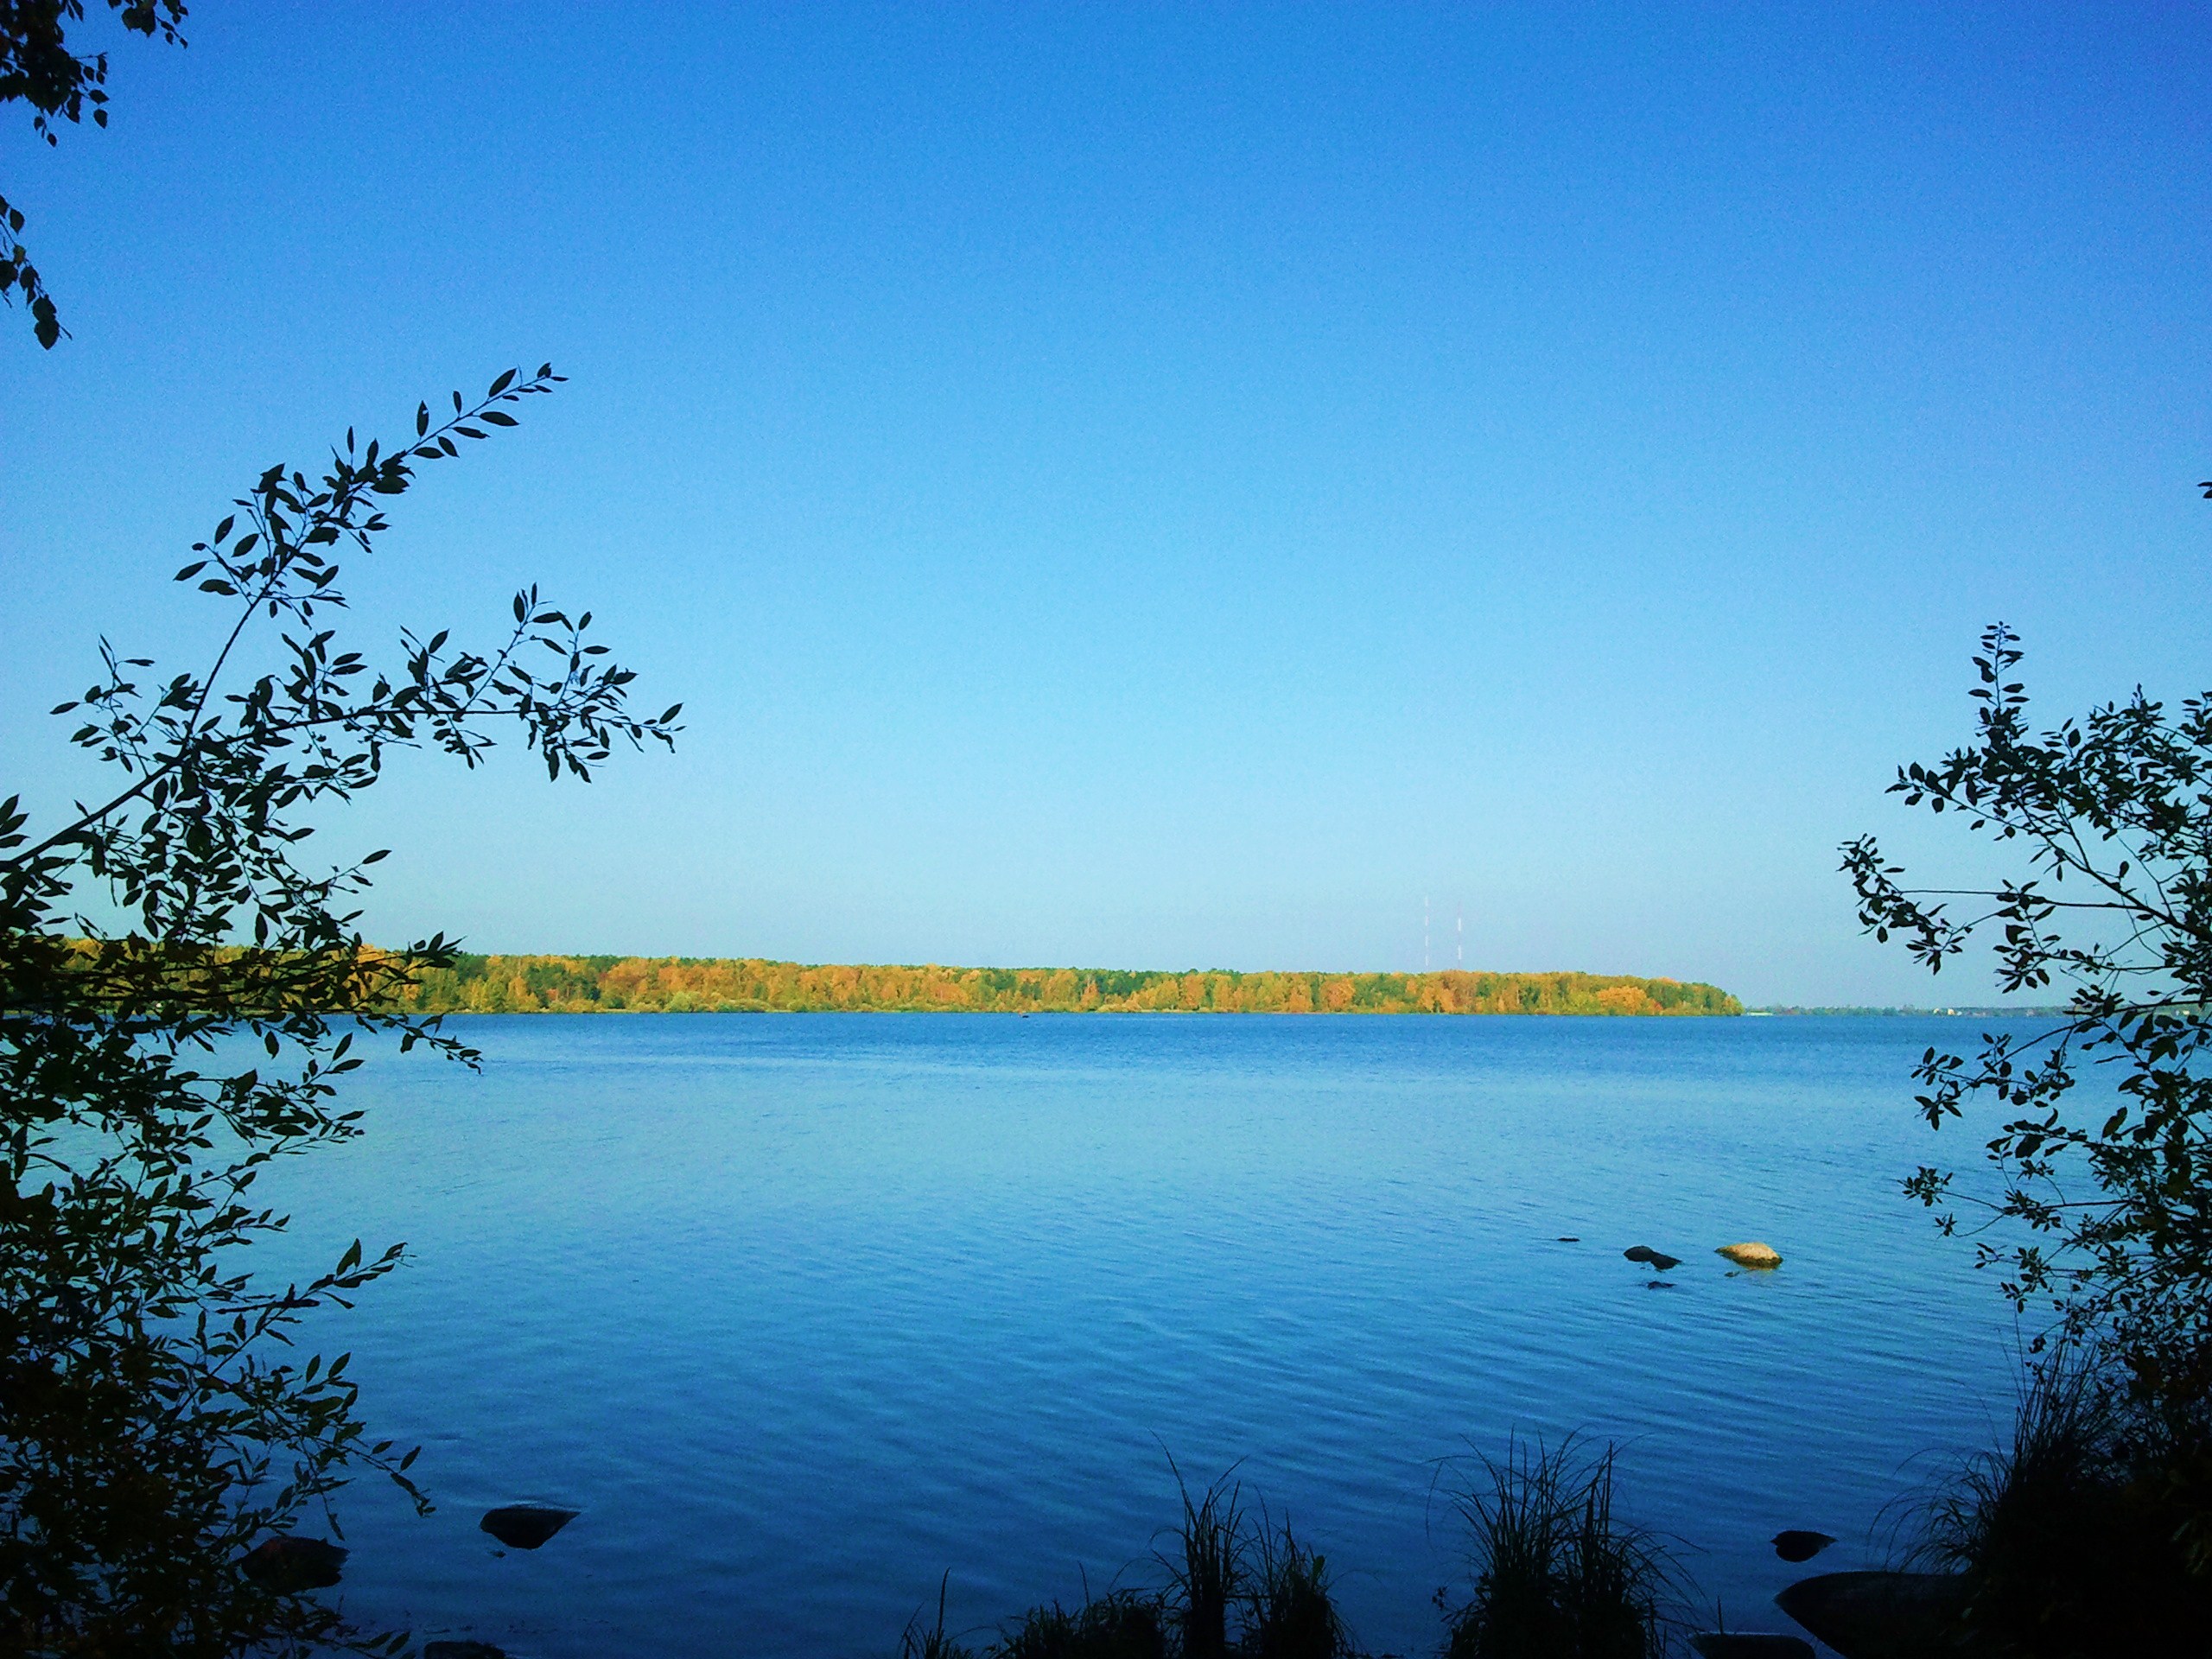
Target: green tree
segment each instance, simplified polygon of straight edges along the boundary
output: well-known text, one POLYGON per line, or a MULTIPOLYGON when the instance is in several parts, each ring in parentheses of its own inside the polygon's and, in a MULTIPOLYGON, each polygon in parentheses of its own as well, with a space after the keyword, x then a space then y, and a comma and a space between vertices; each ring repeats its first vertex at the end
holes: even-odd
POLYGON ((518 594, 504 642, 480 654, 407 632, 384 666, 340 642, 341 551, 368 552, 419 468, 517 421, 512 407, 557 383, 549 365, 526 378, 512 371, 435 426, 426 405, 397 447, 346 440, 320 476, 270 467, 177 575, 230 609, 207 670, 162 677, 105 645, 97 682, 57 711, 79 719, 73 741, 118 772, 112 793, 37 827, 16 796, 0 804, 0 1649, 35 1654, 225 1655, 271 1641, 350 1640, 334 1613, 303 1593, 298 1572, 240 1573, 247 1551, 321 1518, 335 1530, 330 1497, 352 1472, 381 1470, 407 1487, 411 1455, 367 1435, 344 1357, 299 1359, 289 1341, 303 1314, 346 1299, 400 1262, 400 1246, 366 1255, 359 1243, 313 1281, 275 1286, 243 1270, 240 1250, 286 1226, 254 1189, 271 1163, 357 1135, 361 1117, 336 1097, 363 1035, 474 1059, 431 1020, 392 1011, 415 976, 454 959, 442 936, 386 952, 363 939, 353 903, 381 853, 335 869, 303 861, 315 818, 376 784, 391 750, 434 747, 473 768, 503 728, 537 753, 550 776, 588 779, 616 743, 671 742, 677 709, 642 719, 627 709, 632 676, 588 639, 589 622, 518 594), (85 912, 104 893, 114 925, 85 912))
POLYGON ((1864 925, 1885 942, 1894 935, 1932 973, 1978 938, 1993 945, 1998 988, 2006 995, 2066 989, 2065 1011, 2043 1030, 1986 1033, 1974 1058, 1928 1049, 1916 1069, 1919 1109, 1934 1128, 1986 1101, 1998 1115, 1985 1154, 1995 1179, 1976 1192, 1957 1185, 1952 1172, 1924 1166, 1904 1185, 1955 1232, 1962 1200, 1980 1208, 1978 1260, 2003 1272, 2005 1291, 2022 1311, 2038 1304, 2055 1314, 2054 1335, 2093 1345, 2123 1369, 2139 1398, 2200 1432, 2212 1389, 2212 696, 2190 697, 2172 712, 2140 690, 2037 735, 2031 728, 2018 639, 2001 625, 1985 633, 1977 666, 1978 738, 1933 766, 1909 765, 1891 788, 1910 805, 1951 816, 2018 861, 2010 874, 1980 888, 1908 889, 1870 836, 1842 849, 1864 925))
MULTIPOLYGON (((88 109, 95 126, 107 125, 106 53, 83 54, 72 51, 66 39, 67 28, 84 20, 83 0, 0 0, 0 104, 22 99, 32 105, 34 130, 51 146, 59 141, 53 124, 59 119, 79 124, 88 109)), ((50 350, 67 332, 20 236, 26 221, 22 212, 0 195, 0 298, 28 307, 40 346, 50 350)), ((188 11, 181 0, 106 0, 125 30, 182 45, 179 29, 188 11)))

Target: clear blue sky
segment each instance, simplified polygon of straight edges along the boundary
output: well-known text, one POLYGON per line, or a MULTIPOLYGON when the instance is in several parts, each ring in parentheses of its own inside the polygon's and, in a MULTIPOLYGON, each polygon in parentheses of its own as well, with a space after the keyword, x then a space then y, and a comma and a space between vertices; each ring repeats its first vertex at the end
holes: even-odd
POLYGON ((75 338, 42 354, 18 313, 0 317, 0 702, 7 783, 54 808, 80 780, 43 708, 86 683, 99 633, 180 665, 201 655, 219 618, 164 580, 234 493, 272 459, 311 459, 346 425, 397 431, 420 397, 550 357, 573 381, 511 435, 428 478, 359 587, 362 626, 496 625, 520 582, 592 609, 659 703, 687 703, 683 747, 558 790, 516 760, 477 777, 411 762, 330 842, 397 847, 369 916, 379 937, 457 929, 479 947, 1003 963, 1418 968, 1426 894, 1442 967, 1463 907, 1468 964, 1708 977, 1755 1001, 1965 1000, 1858 936, 1834 845, 1907 821, 1880 793, 1893 768, 1965 734, 1967 658, 1983 622, 2013 621, 2053 714, 2144 684, 2175 698, 2209 683, 2207 325, 2212 14, 2130 6, 677 9, 455 4, 242 6, 202 0, 185 52, 114 41, 114 126, 37 146, 18 105, 0 133, 0 172, 75 338))

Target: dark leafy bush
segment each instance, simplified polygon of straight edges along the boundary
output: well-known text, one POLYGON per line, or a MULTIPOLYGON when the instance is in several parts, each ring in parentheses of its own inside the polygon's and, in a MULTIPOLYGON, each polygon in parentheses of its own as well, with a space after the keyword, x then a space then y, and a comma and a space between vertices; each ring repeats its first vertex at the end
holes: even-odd
POLYGON ((288 1224, 255 1191, 270 1165, 355 1137, 361 1116, 337 1099, 364 1035, 474 1058, 429 1020, 394 1010, 416 975, 453 958, 442 936, 384 951, 361 938, 353 903, 382 852, 336 869, 304 861, 315 820, 377 784, 391 750, 431 747, 474 766, 503 728, 535 751, 551 774, 586 779, 615 744, 670 740, 675 710, 642 720, 627 712, 630 681, 575 620, 520 593, 505 639, 481 654, 405 634, 381 667, 339 639, 346 603, 337 556, 370 550, 418 468, 517 421, 509 407, 557 382, 549 366, 525 378, 511 371, 442 423, 424 405, 397 448, 346 441, 320 476, 271 467, 177 574, 225 607, 207 669, 155 678, 151 662, 105 649, 99 677, 68 704, 77 744, 118 773, 105 800, 40 812, 11 797, 0 804, 0 1651, 32 1655, 157 1654, 169 1659, 357 1639, 291 1575, 240 1572, 240 1562, 273 1537, 338 1528, 332 1498, 351 1474, 380 1470, 410 1491, 411 1453, 370 1436, 345 1357, 300 1357, 291 1344, 305 1314, 348 1300, 400 1262, 399 1246, 366 1254, 358 1240, 326 1272, 281 1285, 252 1275, 245 1252, 288 1224))
POLYGON ((2048 1351, 2029 1367, 2010 1444, 1967 1462, 1928 1506, 1921 1555, 1934 1566, 1964 1573, 1968 1590, 1961 1638, 1974 1654, 2038 1659, 2088 1659, 2109 1653, 2185 1653, 2212 1632, 2212 1581, 2190 1570, 2187 1524, 2206 1499, 2202 1446, 2177 1446, 2158 1414, 2146 1411, 2121 1379, 2084 1349, 2061 1347, 2048 1351))
MULTIPOLYGON (((1980 938, 1993 945, 1998 989, 2007 995, 2069 989, 2064 1012, 2032 1032, 1986 1032, 1975 1058, 1928 1048, 1916 1069, 1921 1113, 1938 1130, 1979 1102, 1996 1108, 1983 1181, 1958 1184, 1955 1172, 1923 1166, 1904 1185, 1955 1232, 1964 1211, 1980 1211, 1978 1260, 2003 1272, 2005 1291, 2020 1310, 2048 1309, 2062 1340, 2094 1346, 2127 1377, 2139 1400, 2182 1426, 2202 1420, 2212 1388, 2212 696, 2190 697, 2173 714, 2140 691, 2037 735, 2031 728, 2018 639, 2001 625, 1986 632, 1977 666, 1978 738, 1936 764, 1904 766, 1891 789, 1910 805, 1950 816, 2023 866, 1998 880, 1936 888, 1906 887, 1871 836, 1843 849, 1864 925, 1885 941, 1895 935, 1933 973, 1980 938)), ((2212 1532, 2192 1534, 2201 1560, 2212 1555, 2212 1532)))

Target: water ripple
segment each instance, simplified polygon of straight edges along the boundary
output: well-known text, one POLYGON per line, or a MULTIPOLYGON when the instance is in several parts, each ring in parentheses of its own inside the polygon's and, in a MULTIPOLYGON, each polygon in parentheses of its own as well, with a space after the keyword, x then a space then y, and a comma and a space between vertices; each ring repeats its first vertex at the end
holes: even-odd
POLYGON ((1199 1482, 1230 1468, 1340 1567, 1353 1624, 1376 1648, 1433 1649, 1432 1591, 1463 1571, 1446 1495, 1516 1433, 1619 1439, 1626 1507, 1675 1537, 1705 1597, 1748 1612, 1792 1576, 1761 1541, 1783 1525, 1815 1525, 1842 1536, 1837 1565, 1875 1559, 1884 1509, 1940 1455, 1982 1442, 2010 1397, 2010 1331, 1994 1292, 1897 1196, 1896 1178, 1928 1155, 1905 1078, 1929 1028, 1905 1020, 1679 1021, 812 1016, 496 1019, 469 1022, 485 1074, 390 1059, 361 1075, 372 1135, 290 1181, 302 1257, 354 1236, 407 1238, 415 1262, 349 1315, 344 1335, 379 1430, 425 1443, 419 1470, 442 1507, 426 1522, 365 1486, 349 1499, 350 1607, 359 1615, 495 1641, 519 1656, 886 1654, 948 1571, 948 1619, 974 1628, 1116 1580, 1156 1582, 1155 1531, 1177 1512, 1166 1453, 1199 1482), (543 1552, 501 1552, 474 1523, 488 1504, 530 1498, 585 1511, 543 1552), (1789 1258, 1777 1274, 1732 1273, 1715 1244, 1765 1236, 1789 1258), (1618 1252, 1637 1242, 1683 1257, 1663 1292, 1618 1252))

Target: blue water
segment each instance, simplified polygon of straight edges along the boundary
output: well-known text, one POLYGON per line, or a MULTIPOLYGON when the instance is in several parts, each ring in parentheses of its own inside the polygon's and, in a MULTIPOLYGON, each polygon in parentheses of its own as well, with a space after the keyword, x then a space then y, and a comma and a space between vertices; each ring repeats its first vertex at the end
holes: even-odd
POLYGON ((1944 1149, 1912 1114, 1908 1067, 1926 1043, 1972 1038, 1963 1021, 1871 1017, 1680 1020, 1172 1016, 677 1015, 486 1018, 454 1023, 487 1057, 480 1076, 418 1058, 378 1060, 357 1079, 368 1138, 286 1173, 302 1248, 406 1240, 413 1260, 321 1338, 350 1349, 377 1429, 424 1447, 416 1471, 441 1508, 419 1521, 384 1486, 346 1496, 347 1609, 362 1618, 495 1642, 526 1659, 616 1654, 885 1655, 947 1573, 947 1624, 980 1633, 1029 1605, 1119 1582, 1157 1583, 1156 1534, 1179 1513, 1167 1454, 1198 1484, 1227 1470, 1327 1553, 1357 1634, 1374 1650, 1433 1651, 1437 1587, 1465 1588, 1464 1547, 1447 1500, 1471 1451, 1498 1454, 1515 1433, 1618 1440, 1624 1509, 1669 1535, 1704 1601, 1748 1628, 1787 1628, 1767 1599, 1795 1574, 1763 1542, 1790 1525, 1839 1535, 1821 1567, 1876 1564, 1888 1506, 1950 1453, 1986 1443, 2011 1401, 2013 1326, 1993 1283, 1897 1194, 1897 1177, 1944 1149), (551 1501, 584 1512, 541 1552, 502 1552, 475 1524, 488 1505, 551 1501), (1769 1241, 1788 1258, 1778 1273, 1734 1274, 1713 1248, 1745 1237, 1769 1241), (1640 1242, 1684 1258, 1665 1290, 1619 1254, 1640 1242))

